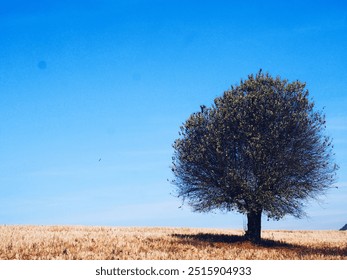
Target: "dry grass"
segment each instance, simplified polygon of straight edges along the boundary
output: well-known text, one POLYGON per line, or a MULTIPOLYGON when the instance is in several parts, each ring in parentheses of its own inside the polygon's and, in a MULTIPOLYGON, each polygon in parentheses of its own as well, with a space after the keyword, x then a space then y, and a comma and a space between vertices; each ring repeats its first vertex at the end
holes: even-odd
POLYGON ((241 230, 225 230, 178 228, 156 228, 112 227, 62 226, 0 226, 0 259, 19 259, 23 260, 46 259, 108 260, 112 259, 131 260, 138 259, 169 260, 198 259, 204 260, 213 259, 249 259, 263 260, 267 259, 276 260, 280 259, 299 260, 308 259, 312 260, 325 259, 347 259, 347 231, 263 231, 264 243, 255 245, 243 240, 241 230))

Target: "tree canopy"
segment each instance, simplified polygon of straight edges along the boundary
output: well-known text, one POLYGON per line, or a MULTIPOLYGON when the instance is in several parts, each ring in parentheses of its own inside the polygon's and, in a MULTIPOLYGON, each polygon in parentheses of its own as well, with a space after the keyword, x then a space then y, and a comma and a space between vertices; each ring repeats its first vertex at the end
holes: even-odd
POLYGON ((201 106, 200 111, 192 114, 180 128, 180 136, 173 144, 174 152, 172 168, 175 178, 173 182, 177 189, 178 196, 186 200, 193 210, 200 212, 210 211, 216 209, 228 211, 234 210, 247 215, 248 225, 246 236, 255 241, 260 240, 261 218, 263 213, 269 218, 277 220, 288 214, 301 218, 304 214, 303 210, 307 199, 316 197, 326 191, 334 183, 337 167, 333 160, 333 148, 331 140, 325 133, 325 114, 314 109, 314 102, 310 99, 305 83, 298 81, 293 82, 266 74, 260 70, 256 75, 249 75, 247 79, 215 99, 211 107, 201 106))

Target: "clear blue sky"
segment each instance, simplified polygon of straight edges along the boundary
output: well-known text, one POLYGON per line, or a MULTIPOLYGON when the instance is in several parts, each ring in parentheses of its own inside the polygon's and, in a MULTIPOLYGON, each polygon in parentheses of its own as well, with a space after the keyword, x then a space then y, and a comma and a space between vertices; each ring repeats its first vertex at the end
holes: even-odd
POLYGON ((173 151, 171 145, 178 136, 179 126, 203 104, 209 106, 216 97, 251 73, 255 73, 261 68, 274 76, 295 80, 305 81, 318 110, 325 107, 328 134, 334 139, 336 160, 340 167, 337 184, 340 189, 333 189, 318 203, 314 201, 306 208, 309 218, 298 220, 289 217, 278 222, 264 220, 263 227, 278 229, 339 229, 347 222, 347 5, 345 1, 143 1, 80 0, 38 1, 0 0, 0 224, 66 224, 132 226, 158 226, 242 228, 246 222, 242 215, 217 213, 205 214, 194 213, 171 194, 174 189, 166 179, 172 179, 170 168, 173 151))

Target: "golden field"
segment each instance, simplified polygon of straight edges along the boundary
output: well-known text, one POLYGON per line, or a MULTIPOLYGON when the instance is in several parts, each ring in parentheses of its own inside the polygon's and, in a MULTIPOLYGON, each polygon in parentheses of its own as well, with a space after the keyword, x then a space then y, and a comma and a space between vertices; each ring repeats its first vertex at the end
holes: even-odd
POLYGON ((116 259, 125 260, 197 260, 221 260, 228 259, 251 260, 292 260, 347 259, 347 231, 287 231, 275 230, 262 232, 263 244, 254 245, 242 239, 243 231, 237 230, 197 229, 193 228, 129 227, 64 226, 0 226, 0 259, 5 260, 13 259, 28 260, 112 260, 116 259))

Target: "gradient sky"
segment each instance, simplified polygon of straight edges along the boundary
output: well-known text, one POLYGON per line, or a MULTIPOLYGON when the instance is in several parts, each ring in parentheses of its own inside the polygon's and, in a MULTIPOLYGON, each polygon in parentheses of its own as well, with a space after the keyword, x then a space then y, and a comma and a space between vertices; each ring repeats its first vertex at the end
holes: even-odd
POLYGON ((181 201, 173 195, 174 188, 166 179, 172 179, 170 168, 173 151, 171 145, 178 136, 179 126, 203 104, 210 106, 215 98, 251 73, 256 73, 260 68, 274 76, 305 82, 318 111, 324 108, 327 120, 327 133, 334 139, 336 160, 340 167, 336 186, 317 202, 309 203, 306 210, 309 217, 300 220, 289 217, 277 222, 263 220, 263 228, 276 229, 340 229, 347 221, 347 5, 345 1, 153 1, 69 0, 33 1, 0 0, 0 224, 58 224, 136 226, 156 226, 244 228, 246 220, 242 215, 231 213, 219 213, 201 214, 192 212, 188 206, 181 207, 181 201))

